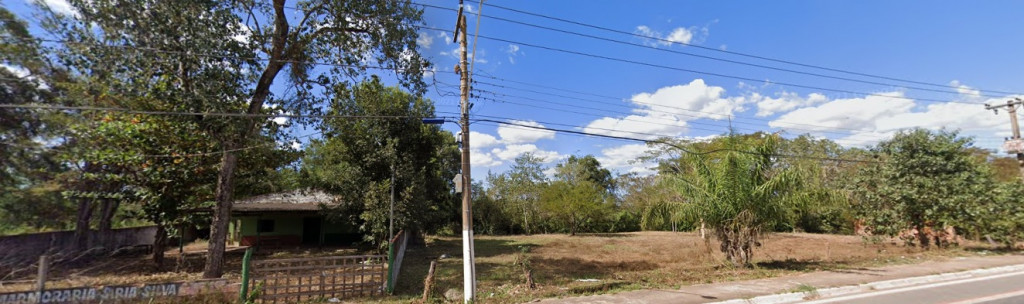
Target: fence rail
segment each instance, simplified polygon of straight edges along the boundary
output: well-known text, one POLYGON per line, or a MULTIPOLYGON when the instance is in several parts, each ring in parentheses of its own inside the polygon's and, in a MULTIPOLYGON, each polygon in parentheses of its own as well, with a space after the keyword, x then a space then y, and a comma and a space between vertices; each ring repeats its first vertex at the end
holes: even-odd
POLYGON ((348 298, 384 294, 387 263, 387 257, 382 255, 363 255, 357 256, 324 257, 262 260, 252 262, 249 286, 257 292, 256 301, 273 303, 282 302, 287 303, 332 298, 348 298))

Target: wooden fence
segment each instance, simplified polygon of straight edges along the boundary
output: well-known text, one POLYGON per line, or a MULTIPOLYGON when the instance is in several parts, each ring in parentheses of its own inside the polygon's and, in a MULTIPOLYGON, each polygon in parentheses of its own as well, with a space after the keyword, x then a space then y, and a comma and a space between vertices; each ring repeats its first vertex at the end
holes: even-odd
POLYGON ((382 255, 364 255, 356 256, 322 257, 287 259, 273 259, 253 261, 250 273, 250 288, 257 293, 254 300, 264 303, 290 303, 335 298, 340 299, 384 294, 387 257, 382 255))

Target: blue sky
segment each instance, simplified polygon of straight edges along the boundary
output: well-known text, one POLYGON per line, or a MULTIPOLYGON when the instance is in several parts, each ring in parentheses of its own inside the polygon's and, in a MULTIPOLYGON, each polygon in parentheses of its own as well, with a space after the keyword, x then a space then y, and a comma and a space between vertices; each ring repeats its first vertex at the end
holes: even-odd
MULTIPOLYGON (((901 129, 912 127, 962 129, 964 134, 975 136, 979 146, 996 149, 1010 132, 1005 111, 997 115, 984 109, 983 103, 1003 103, 1013 95, 1006 92, 1023 92, 1024 27, 1013 23, 1024 3, 1012 1, 957 2, 847 1, 531 1, 490 0, 483 4, 479 35, 515 42, 478 39, 474 87, 481 98, 473 99, 473 118, 491 118, 586 132, 647 139, 659 136, 699 138, 726 133, 730 124, 739 132, 782 131, 788 136, 809 133, 859 147, 871 145, 901 129), (930 86, 826 71, 733 55, 695 46, 940 85, 930 86), (796 74, 693 57, 664 51, 668 50, 879 83, 869 84, 796 74), (594 29, 499 9, 491 4, 678 42, 674 44, 594 29), (486 15, 642 45, 650 48, 618 44, 505 22, 486 15), (529 44, 665 66, 670 69, 607 60, 535 48, 529 44), (678 68, 749 78, 744 80, 679 71, 678 68), (869 93, 874 96, 797 87, 778 83, 787 83, 833 90, 869 93), (949 93, 922 91, 911 87, 924 87, 949 93)), ((534 152, 552 165, 570 155, 592 154, 616 172, 650 172, 646 165, 629 162, 648 149, 641 143, 535 130, 480 122, 472 124, 473 176, 481 180, 488 171, 501 172, 522 152, 534 152)), ((457 112, 458 98, 437 93, 457 92, 458 76, 451 71, 457 62, 457 45, 451 41, 455 12, 425 7, 425 25, 447 31, 421 30, 419 51, 435 63, 438 86, 427 95, 436 102, 438 111, 457 112)), ((4 4, 31 20, 25 0, 3 0, 4 4)), ((456 0, 415 0, 421 3, 457 9, 456 0)), ((469 15, 470 35, 476 30, 476 14, 469 15)), ((475 14, 480 8, 477 1, 467 1, 475 14)), ((57 8, 61 0, 46 0, 57 8)), ((444 127, 456 132, 454 123, 444 127)))

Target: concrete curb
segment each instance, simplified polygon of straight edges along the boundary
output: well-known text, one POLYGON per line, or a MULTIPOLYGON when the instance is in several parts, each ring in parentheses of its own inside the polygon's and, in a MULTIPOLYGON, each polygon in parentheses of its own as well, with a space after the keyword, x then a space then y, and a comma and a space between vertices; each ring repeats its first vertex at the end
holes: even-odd
POLYGON ((719 304, 771 304, 792 303, 813 300, 811 299, 835 297, 870 291, 878 291, 924 284, 963 279, 1019 271, 1024 271, 1024 264, 979 269, 957 272, 898 279, 874 282, 855 285, 819 289, 814 291, 778 294, 762 296, 746 299, 737 299, 719 302, 713 302, 719 304))

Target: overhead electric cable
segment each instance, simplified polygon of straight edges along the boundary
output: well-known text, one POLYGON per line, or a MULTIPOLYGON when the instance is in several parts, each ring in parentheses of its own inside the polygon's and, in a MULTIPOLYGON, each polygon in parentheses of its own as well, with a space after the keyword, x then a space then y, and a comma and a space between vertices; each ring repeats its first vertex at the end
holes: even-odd
MULTIPOLYGON (((883 86, 896 86, 909 89, 950 94, 960 94, 957 89, 946 85, 944 89, 936 89, 913 86, 902 85, 857 79, 796 70, 740 61, 704 55, 682 51, 619 40, 582 33, 545 26, 493 16, 485 15, 481 16, 501 21, 567 34, 603 41, 649 49, 717 61, 766 69, 798 74, 831 79, 883 86)), ((453 9, 426 4, 419 4, 422 6, 439 9, 451 10, 453 9)), ((998 98, 1003 96, 980 94, 980 96, 998 98)))
MULTIPOLYGON (((500 9, 547 19, 605 31, 621 34, 673 44, 682 45, 706 50, 762 60, 792 65, 834 72, 880 79, 937 87, 948 88, 948 84, 941 84, 873 74, 826 67, 820 65, 808 64, 787 60, 779 59, 739 52, 692 44, 681 43, 677 41, 625 31, 610 28, 552 16, 516 9, 494 4, 488 6, 500 9)), ((995 93, 1014 95, 1024 95, 1024 93, 1003 91, 978 88, 977 90, 995 93)))
MULTIPOLYGON (((763 81, 756 79, 747 77, 724 74, 720 73, 695 70, 627 59, 594 54, 578 51, 570 50, 511 40, 480 35, 480 38, 507 43, 527 46, 540 49, 593 58, 658 68, 698 74, 741 80, 755 82, 763 81)), ((945 102, 978 105, 978 103, 974 103, 933 99, 923 98, 915 98, 874 93, 870 93, 828 88, 816 86, 784 82, 777 82, 773 81, 770 83, 786 86, 825 91, 866 96, 870 96, 908 100, 916 100, 945 103, 945 102)), ((424 26, 419 27, 427 30, 445 31, 441 29, 424 26)))

